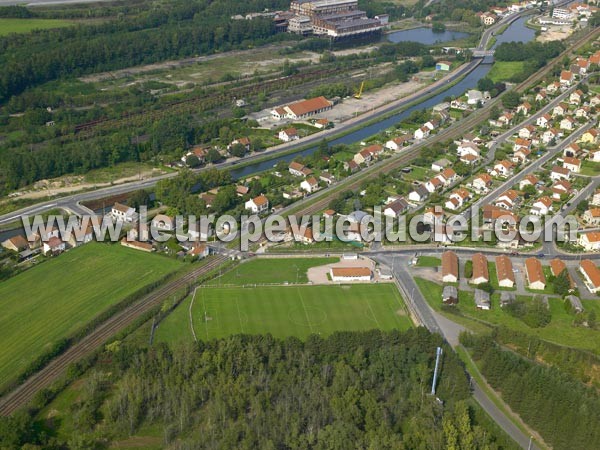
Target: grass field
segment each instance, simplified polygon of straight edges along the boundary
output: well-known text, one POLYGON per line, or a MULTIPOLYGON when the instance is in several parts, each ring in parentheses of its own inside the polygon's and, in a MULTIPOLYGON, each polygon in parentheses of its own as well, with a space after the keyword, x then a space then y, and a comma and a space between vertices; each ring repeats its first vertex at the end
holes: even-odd
MULTIPOLYGON (((459 303, 455 308, 460 315, 454 314, 448 314, 449 318, 466 326, 476 332, 485 331, 487 327, 482 322, 492 325, 501 325, 533 335, 547 341, 571 347, 600 352, 600 344, 597 331, 573 325, 574 315, 567 313, 562 299, 556 298, 549 298, 549 304, 552 317, 551 321, 545 328, 531 328, 522 321, 510 315, 500 307, 499 301, 500 293, 494 293, 491 298, 492 308, 488 311, 478 310, 475 305, 472 292, 461 292, 459 294, 459 303)), ((441 296, 442 288, 439 284, 423 279, 417 278, 416 281, 421 291, 432 308, 438 311, 442 311, 441 304, 441 296)), ((581 300, 586 311, 594 310, 600 316, 600 302, 593 300, 581 300)), ((518 296, 526 301, 531 300, 533 296, 518 296)))
POLYGON ((523 70, 524 62, 520 61, 496 61, 488 74, 488 76, 492 81, 496 82, 505 81, 509 79, 514 75, 519 73, 523 70))
POLYGON ((0 354, 0 386, 23 371, 25 367, 51 347, 56 341, 73 333, 88 323, 100 313, 145 286, 182 267, 181 263, 174 260, 129 249, 120 246, 90 243, 31 269, 0 284, 0 340, 2 347, 0 354))
POLYGON ((285 259, 260 259, 241 264, 231 271, 216 279, 211 281, 210 284, 215 285, 238 285, 261 284, 288 283, 305 283, 308 281, 307 274, 308 269, 312 267, 321 266, 339 261, 339 258, 295 258, 285 259))
POLYGON ((0 18, 0 36, 4 36, 13 33, 26 33, 35 30, 49 29, 70 26, 74 23, 65 20, 47 19, 29 19, 7 18, 0 18))
MULTIPOLYGON (((328 335, 335 331, 366 330, 376 328, 384 330, 396 329, 405 330, 412 326, 411 322, 399 293, 393 284, 359 284, 342 286, 278 286, 254 288, 202 288, 197 290, 191 311, 193 325, 196 336, 199 340, 208 340, 241 333, 254 334, 270 333, 276 337, 296 336, 303 339, 312 334, 328 335)), ((191 341, 193 337, 191 332, 189 308, 192 298, 187 298, 159 327, 154 338, 158 341, 169 342, 191 341)))
POLYGON ((441 266, 441 259, 437 257, 427 256, 420 256, 418 259, 416 266, 419 267, 436 267, 441 266))

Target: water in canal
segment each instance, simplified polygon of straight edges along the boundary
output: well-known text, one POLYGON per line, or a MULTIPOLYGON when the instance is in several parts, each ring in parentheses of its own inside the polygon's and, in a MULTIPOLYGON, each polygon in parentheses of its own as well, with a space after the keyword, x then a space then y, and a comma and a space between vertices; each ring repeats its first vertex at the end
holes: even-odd
POLYGON ((395 43, 411 41, 429 45, 440 43, 453 41, 465 38, 470 34, 462 32, 447 30, 443 32, 433 32, 431 28, 425 27, 411 29, 393 32, 386 35, 386 38, 391 42, 395 43))

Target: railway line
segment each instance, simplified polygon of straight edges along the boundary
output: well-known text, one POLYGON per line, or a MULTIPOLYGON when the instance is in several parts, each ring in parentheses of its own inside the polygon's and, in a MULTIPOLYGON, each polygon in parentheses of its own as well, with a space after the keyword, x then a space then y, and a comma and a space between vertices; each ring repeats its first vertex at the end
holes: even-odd
POLYGON ((154 291, 101 324, 84 338, 70 347, 66 351, 55 358, 46 366, 38 372, 32 375, 24 382, 0 400, 0 415, 10 415, 31 401, 35 394, 48 386, 62 376, 69 365, 87 356, 117 333, 123 330, 166 298, 175 293, 180 289, 194 284, 198 278, 209 273, 227 260, 225 256, 218 255, 213 257, 205 264, 154 291))

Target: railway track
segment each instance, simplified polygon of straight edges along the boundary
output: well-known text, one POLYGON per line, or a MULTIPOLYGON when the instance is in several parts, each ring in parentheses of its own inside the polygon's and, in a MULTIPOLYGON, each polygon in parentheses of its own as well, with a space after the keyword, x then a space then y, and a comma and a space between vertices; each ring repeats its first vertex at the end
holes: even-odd
MULTIPOLYGON (((325 209, 329 202, 343 190, 357 190, 365 180, 371 179, 382 173, 388 173, 403 167, 419 156, 421 150, 432 143, 443 142, 447 140, 455 139, 484 121, 489 117, 490 110, 501 103, 501 98, 496 98, 459 123, 444 130, 432 139, 414 146, 409 150, 395 158, 382 161, 362 171, 360 177, 348 179, 347 183, 342 182, 331 192, 323 191, 324 195, 308 205, 293 212, 297 215, 312 215, 325 209)), ((587 42, 600 34, 600 27, 586 33, 545 67, 531 76, 526 80, 516 86, 515 90, 522 92, 545 78, 553 69, 556 63, 560 61, 563 57, 572 53, 587 42)))
POLYGON ((113 336, 130 325, 137 319, 157 305, 166 298, 182 288, 195 283, 197 279, 213 270, 226 261, 227 257, 219 255, 211 258, 206 264, 193 270, 180 278, 169 283, 154 291, 101 324, 84 338, 70 347, 66 351, 55 358, 45 367, 31 376, 24 382, 0 400, 0 415, 9 415, 29 403, 38 391, 49 386, 61 376, 62 376, 69 365, 89 355, 100 346, 105 343, 113 336))

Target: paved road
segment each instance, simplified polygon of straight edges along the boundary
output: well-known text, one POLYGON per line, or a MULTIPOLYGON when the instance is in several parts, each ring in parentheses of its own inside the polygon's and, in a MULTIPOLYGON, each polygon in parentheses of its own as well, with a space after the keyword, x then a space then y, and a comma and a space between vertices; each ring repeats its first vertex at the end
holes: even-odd
MULTIPOLYGON (((409 257, 392 255, 378 255, 374 259, 379 262, 393 268, 393 272, 411 307, 417 310, 417 315, 423 318, 422 323, 429 331, 441 334, 449 344, 455 347, 459 345, 458 336, 465 328, 432 310, 418 288, 414 280, 414 274, 410 272, 407 264, 409 257)), ((491 400, 476 381, 472 377, 473 396, 480 405, 501 428, 520 446, 524 449, 540 449, 534 442, 530 445, 530 437, 523 433, 491 400)))

